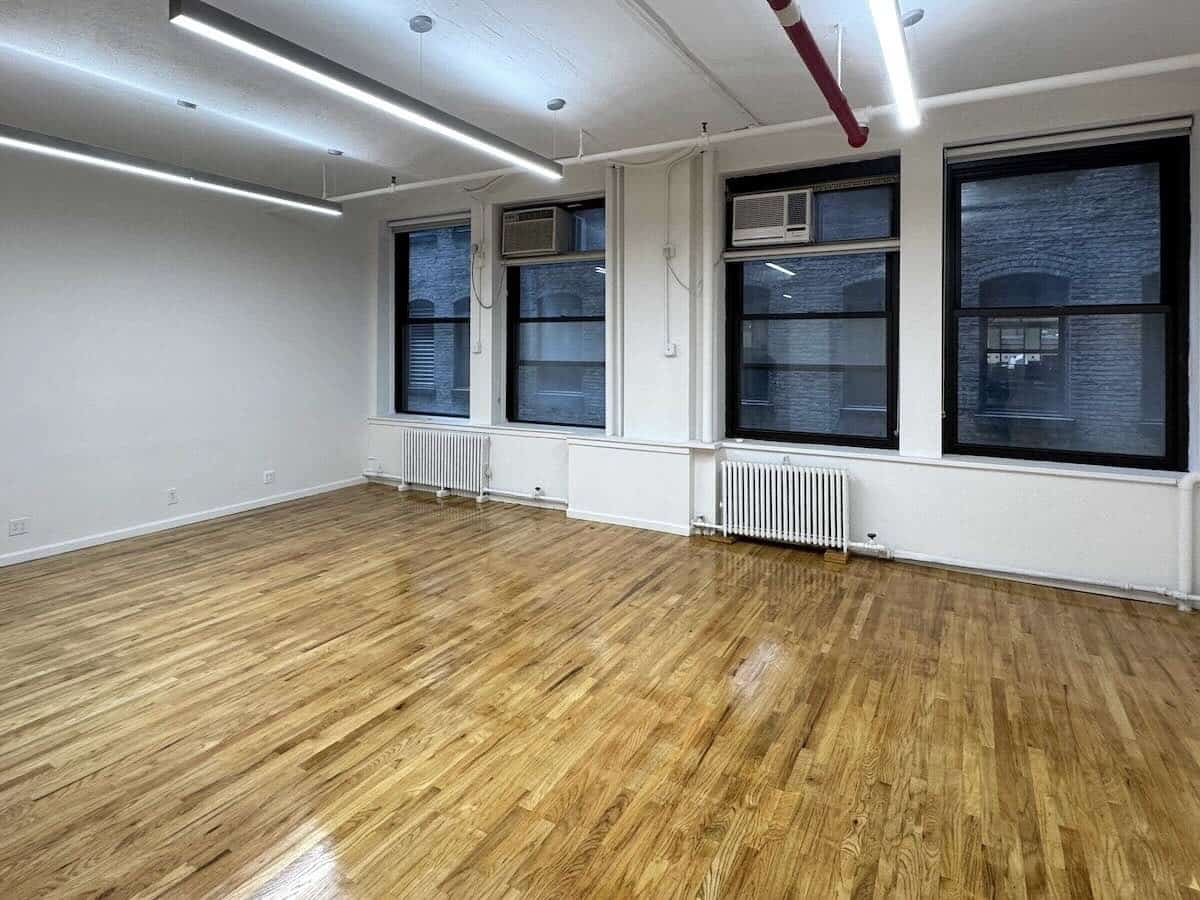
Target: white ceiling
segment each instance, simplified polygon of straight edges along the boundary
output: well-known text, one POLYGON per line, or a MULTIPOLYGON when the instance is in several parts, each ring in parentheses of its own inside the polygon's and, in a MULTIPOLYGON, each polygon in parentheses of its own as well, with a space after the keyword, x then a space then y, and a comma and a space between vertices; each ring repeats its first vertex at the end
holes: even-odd
MULTIPOLYGON (((347 155, 330 163, 331 194, 378 186, 394 175, 405 181, 493 168, 495 163, 169 25, 166 0, 0 0, 0 122, 317 195, 326 148, 337 147, 347 155), (178 97, 196 102, 200 109, 186 112, 174 103, 178 97)), ((546 155, 554 151, 554 118, 544 101, 561 95, 569 104, 558 116, 558 154, 573 152, 580 126, 595 136, 588 151, 661 141, 694 134, 703 120, 715 131, 747 125, 746 116, 645 28, 620 0, 212 0, 219 7, 546 155), (418 65, 418 41, 407 21, 418 12, 432 15, 437 26, 423 41, 423 80, 418 65)), ((920 94, 931 95, 1200 51, 1200 0, 913 0, 927 10, 926 20, 909 32, 920 94)), ((825 104, 764 0, 647 0, 655 11, 761 121, 780 122, 822 114, 825 104)), ((887 102, 887 89, 865 0, 801 0, 802 12, 832 58, 834 22, 845 26, 846 91, 856 107, 887 102)))

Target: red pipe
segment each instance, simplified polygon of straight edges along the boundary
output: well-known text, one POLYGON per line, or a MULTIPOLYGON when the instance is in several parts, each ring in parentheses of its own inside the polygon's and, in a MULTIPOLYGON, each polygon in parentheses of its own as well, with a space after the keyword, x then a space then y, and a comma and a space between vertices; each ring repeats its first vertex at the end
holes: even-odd
POLYGON ((796 6, 794 0, 768 0, 769 4, 801 57, 804 61, 832 111, 846 133, 850 147, 861 148, 868 140, 869 129, 858 122, 846 97, 796 6))

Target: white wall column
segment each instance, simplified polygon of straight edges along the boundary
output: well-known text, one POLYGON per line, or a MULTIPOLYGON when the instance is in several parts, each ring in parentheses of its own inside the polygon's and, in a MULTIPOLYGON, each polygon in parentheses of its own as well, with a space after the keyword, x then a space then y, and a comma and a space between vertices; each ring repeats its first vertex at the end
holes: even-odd
POLYGON ((621 436, 624 432, 624 186, 624 169, 611 164, 606 171, 606 371, 606 432, 611 436, 621 436))
POLYGON ((903 456, 941 457, 942 439, 943 254, 942 227, 944 204, 942 145, 932 128, 928 134, 917 133, 901 153, 900 274, 899 301, 899 396, 898 419, 900 451, 903 456))

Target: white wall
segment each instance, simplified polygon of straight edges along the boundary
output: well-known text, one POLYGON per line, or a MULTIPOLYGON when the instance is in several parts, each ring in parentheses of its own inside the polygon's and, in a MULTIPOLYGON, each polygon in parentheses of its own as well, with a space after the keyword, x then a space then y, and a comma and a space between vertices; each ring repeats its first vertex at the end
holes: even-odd
MULTIPOLYGON (((624 432, 621 438, 506 425, 497 399, 503 394, 502 324, 494 312, 475 309, 484 351, 473 360, 472 383, 486 386, 486 399, 472 403, 471 426, 504 436, 506 451, 493 460, 493 484, 508 491, 529 492, 535 482, 566 486, 569 514, 670 531, 685 531, 695 514, 716 520, 718 464, 724 457, 778 462, 785 453, 795 462, 845 467, 853 474, 852 530, 857 541, 873 530, 883 542, 909 556, 1001 571, 1037 571, 1062 577, 1174 586, 1176 475, 997 460, 942 458, 942 317, 943 153, 945 146, 1196 113, 1200 100, 1200 73, 1193 71, 930 111, 923 127, 912 135, 897 134, 885 118, 873 121, 871 142, 863 152, 850 151, 838 130, 821 128, 721 144, 703 164, 677 168, 672 197, 672 237, 681 273, 692 270, 697 288, 692 296, 669 287, 661 258, 664 199, 663 169, 627 169, 625 185, 624 432), (702 234, 720 235, 723 200, 718 182, 729 175, 880 155, 899 152, 902 160, 899 406, 900 449, 888 452, 723 441, 722 272, 700 264, 702 234), (714 203, 704 206, 704 169, 717 185, 714 203), (662 306, 669 295, 672 332, 663 331, 662 306), (711 354, 716 361, 712 379, 706 379, 703 360, 711 354), (676 357, 662 353, 667 338, 679 344, 676 357), (715 422, 713 440, 704 440, 707 416, 715 422), (690 477, 690 492, 678 486, 690 477)), ((384 222, 468 207, 467 195, 455 186, 369 200, 361 210, 371 222, 363 244, 387 246, 384 222)), ((489 194, 475 221, 478 230, 503 204, 555 195, 541 185, 514 175, 489 194)), ((368 429, 371 454, 393 460, 396 418, 381 393, 368 429)), ((386 258, 378 255, 368 263, 370 275, 386 288, 374 299, 386 316, 391 300, 386 258)), ((601 183, 601 166, 570 170, 563 195, 601 183)), ((1196 461, 1197 317, 1193 304, 1191 460, 1196 461)), ((376 333, 379 366, 390 366, 390 328, 376 333)), ((490 272, 495 272, 494 240, 479 230, 491 256, 490 272)), ((1193 297, 1199 267, 1192 263, 1193 297)), ((1193 199, 1200 179, 1194 164, 1193 199)))
MULTIPOLYGON (((942 298, 942 154, 946 145, 1194 112, 1200 79, 1194 72, 934 111, 915 135, 902 137, 877 120, 869 149, 855 154, 832 128, 724 144, 717 153, 713 177, 896 152, 902 156, 899 451, 888 453, 723 441, 721 271, 705 273, 697 263, 706 215, 717 214, 709 233, 720 234, 721 195, 705 210, 699 164, 676 172, 672 198, 672 240, 680 273, 694 270, 695 296, 669 285, 661 258, 665 194, 663 169, 630 168, 625 180, 624 431, 621 440, 546 429, 526 430, 503 422, 502 322, 491 312, 475 310, 485 352, 475 358, 471 377, 487 387, 487 399, 472 404, 471 426, 501 434, 506 452, 493 458, 494 486, 526 494, 536 484, 566 485, 570 514, 671 531, 684 531, 697 513, 716 521, 718 463, 723 457, 777 461, 786 453, 798 462, 846 467, 854 476, 853 528, 855 540, 874 530, 888 544, 909 555, 998 570, 1034 570, 1071 577, 1171 585, 1174 556, 1175 478, 1169 474, 1103 471, 1090 468, 941 458, 942 298), (703 373, 706 335, 712 335, 718 369, 708 388, 703 373), (715 442, 699 442, 705 415, 715 418, 715 442), (706 311, 700 281, 706 273, 712 285, 711 311, 706 311), (671 304, 670 334, 663 329, 664 296, 671 304), (663 355, 668 339, 679 346, 676 357, 663 355), (677 487, 683 477, 691 478, 691 492, 677 487)), ((385 221, 467 208, 466 195, 453 187, 387 197, 366 205, 375 230, 364 242, 378 245, 385 221)), ((478 229, 504 204, 554 195, 524 177, 508 178, 475 216, 478 229)), ((370 452, 389 463, 396 422, 384 399, 369 427, 370 452)), ((571 170, 563 195, 597 183, 596 168, 571 170)), ((390 329, 384 329, 385 340, 375 348, 382 367, 390 365, 390 329)), ((391 302, 389 281, 376 299, 385 316, 391 302)), ((370 262, 373 278, 388 269, 379 256, 370 262)))
POLYGON ((367 351, 367 294, 361 226, 90 169, 7 152, 0 155, 0 353, 5 381, 0 416, 0 527, 16 516, 33 518, 28 536, 0 539, 0 563, 12 562, 182 520, 303 493, 360 476, 365 445, 362 425, 374 372, 367 351), (166 489, 177 488, 179 503, 168 507, 166 489), (265 469, 275 469, 276 482, 264 485, 265 469))

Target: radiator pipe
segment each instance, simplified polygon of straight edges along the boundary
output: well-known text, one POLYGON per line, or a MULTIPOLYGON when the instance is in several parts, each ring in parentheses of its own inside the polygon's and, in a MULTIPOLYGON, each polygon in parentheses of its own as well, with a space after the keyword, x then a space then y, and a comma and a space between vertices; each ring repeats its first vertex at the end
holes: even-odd
POLYGON ((849 145, 854 148, 859 148, 867 144, 869 129, 858 121, 835 75, 830 68, 793 0, 767 0, 781 25, 806 65, 834 115, 846 133, 849 145))

